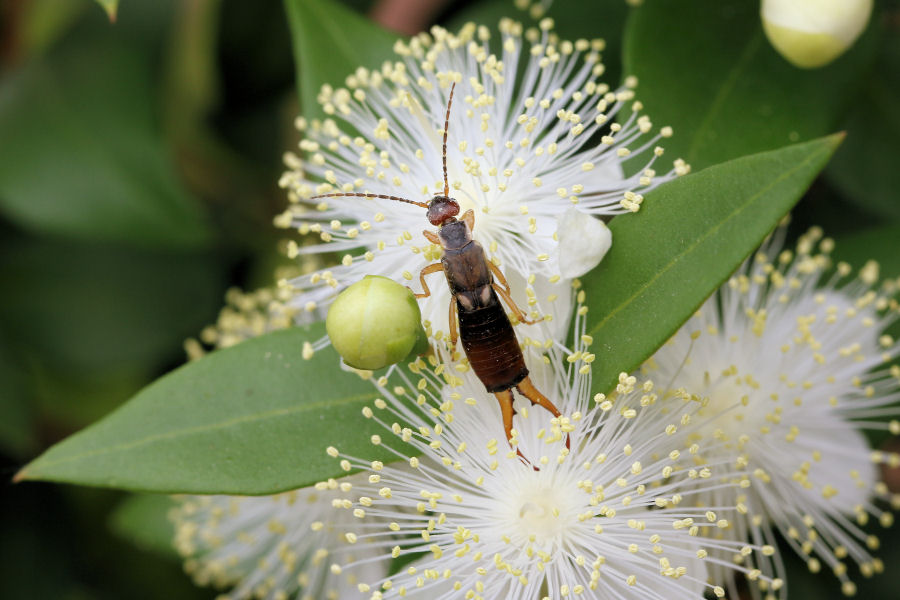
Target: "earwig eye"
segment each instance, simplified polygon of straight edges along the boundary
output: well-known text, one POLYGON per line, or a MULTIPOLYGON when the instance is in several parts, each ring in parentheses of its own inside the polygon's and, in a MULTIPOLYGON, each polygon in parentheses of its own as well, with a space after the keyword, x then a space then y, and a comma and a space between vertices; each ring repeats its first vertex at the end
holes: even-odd
POLYGON ((459 214, 460 208, 457 202, 451 198, 440 196, 435 196, 429 204, 427 218, 432 225, 439 226, 448 219, 454 217, 459 214))

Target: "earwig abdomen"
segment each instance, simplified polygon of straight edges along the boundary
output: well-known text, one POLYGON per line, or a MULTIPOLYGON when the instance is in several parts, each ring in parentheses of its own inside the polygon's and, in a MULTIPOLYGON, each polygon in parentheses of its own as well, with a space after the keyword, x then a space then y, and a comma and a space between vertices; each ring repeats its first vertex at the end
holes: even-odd
POLYGON ((485 306, 471 310, 466 309, 458 297, 457 303, 459 326, 459 337, 471 367, 485 386, 486 390, 491 393, 509 390, 521 382, 528 374, 522 353, 510 322, 495 292, 489 285, 485 288, 492 298, 485 306))

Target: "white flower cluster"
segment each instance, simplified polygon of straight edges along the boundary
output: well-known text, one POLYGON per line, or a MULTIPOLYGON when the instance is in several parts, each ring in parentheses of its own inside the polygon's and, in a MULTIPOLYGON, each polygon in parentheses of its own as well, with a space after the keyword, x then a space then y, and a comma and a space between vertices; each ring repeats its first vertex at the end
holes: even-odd
MULTIPOLYGON (((549 337, 554 338, 566 330, 570 304, 567 281, 591 269, 603 256, 597 249, 610 234, 601 221, 589 218, 638 211, 643 200, 642 192, 690 169, 682 160, 658 174, 654 168, 663 151, 656 143, 673 132, 667 126, 656 131, 634 96, 634 78, 615 90, 601 81, 603 40, 559 41, 548 18, 539 27, 526 30, 518 23, 505 19, 500 26, 499 55, 492 52, 495 33, 486 27, 468 24, 457 35, 437 27, 395 47, 400 59, 377 70, 358 69, 341 89, 323 88, 319 99, 329 118, 319 121, 298 120, 305 158, 288 153, 281 186, 288 190, 291 207, 276 219, 276 225, 318 235, 322 244, 289 246, 290 256, 333 252, 342 255, 338 265, 281 283, 295 293, 292 305, 311 318, 320 318, 338 291, 369 273, 402 278, 408 283, 441 252, 420 234, 428 225, 423 208, 380 198, 334 197, 307 201, 313 196, 332 193, 388 195, 424 203, 443 190, 443 134, 451 83, 457 86, 449 120, 446 165, 451 197, 476 214, 473 235, 510 280, 513 298, 536 319, 548 315, 565 316, 549 337), (631 175, 623 175, 623 161, 644 164, 631 175), (568 227, 558 227, 558 220, 568 214, 568 227)), ((447 286, 433 286, 432 295, 421 302, 423 318, 437 340, 447 333, 447 286)))
MULTIPOLYGON (((600 239, 591 233, 595 217, 639 209, 643 191, 688 169, 681 161, 661 177, 652 168, 660 153, 649 120, 639 114, 630 84, 614 91, 599 83, 601 42, 557 40, 548 21, 532 31, 504 20, 496 56, 489 30, 469 25, 456 35, 437 28, 396 47, 401 59, 376 71, 358 70, 341 90, 324 89, 320 99, 331 119, 301 123, 304 159, 290 154, 283 181, 293 204, 276 222, 320 237, 322 244, 291 247, 291 254, 345 252, 340 265, 280 284, 294 295, 287 309, 318 317, 339 289, 367 274, 402 274, 409 281, 441 252, 416 231, 428 226, 421 208, 380 198, 342 196, 308 201, 312 196, 334 193, 391 195, 423 203, 442 191, 442 136, 450 86, 456 84, 446 161, 452 196, 476 214, 474 235, 512 284, 514 297, 533 317, 554 317, 538 341, 517 329, 532 383, 560 411, 558 417, 518 397, 508 440, 500 423, 507 416, 465 360, 444 356, 446 349, 373 381, 381 396, 362 413, 385 428, 370 441, 397 457, 389 464, 327 448, 343 476, 286 494, 265 498, 189 497, 174 513, 178 546, 198 583, 230 587, 224 598, 272 600, 331 598, 515 599, 736 597, 745 582, 754 597, 779 598, 786 590, 779 545, 801 554, 812 571, 830 568, 847 594, 855 592, 852 576, 882 571, 869 521, 888 527, 900 502, 879 480, 878 465, 900 465, 898 456, 871 450, 862 430, 899 432, 900 368, 891 365, 900 347, 885 331, 898 314, 895 281, 878 289, 874 262, 853 275, 849 265, 831 263, 832 242, 813 229, 790 252, 772 239, 635 374, 622 373, 609 395, 592 392, 592 338, 585 334, 587 311, 577 275, 562 268, 600 239), (635 176, 623 176, 620 162, 635 154, 646 158, 635 176), (584 240, 565 240, 558 219, 563 218, 584 240), (573 347, 563 344, 573 319, 573 347)), ((422 307, 434 338, 441 339, 450 298, 446 286, 435 284, 422 307)), ((590 269, 599 258, 591 257, 578 270, 590 269)))
POLYGON ((736 597, 738 581, 745 579, 772 599, 785 589, 777 536, 807 560, 810 570, 831 569, 848 595, 854 593, 853 572, 869 576, 884 567, 873 554, 879 540, 866 526, 872 518, 887 527, 900 500, 878 481, 878 464, 900 465, 898 456, 870 450, 862 429, 897 431, 900 368, 888 365, 900 352, 900 346, 882 331, 896 318, 895 281, 876 290, 877 266, 871 262, 853 278, 848 264, 838 264, 829 277, 831 242, 814 229, 790 252, 773 241, 744 266, 634 377, 623 373, 614 394, 591 394, 592 339, 583 332, 587 312, 581 292, 575 318, 576 348, 570 353, 558 343, 545 345, 542 357, 528 359, 535 385, 555 401, 563 416, 556 419, 517 400, 516 428, 510 445, 502 436, 498 406, 464 362, 422 361, 374 382, 382 397, 363 413, 386 428, 372 443, 392 450, 399 462, 388 465, 328 449, 344 471, 364 473, 323 483, 298 494, 328 493, 328 498, 285 513, 278 499, 211 499, 217 510, 197 511, 195 498, 178 515, 182 551, 200 580, 240 582, 229 598, 303 598, 313 565, 319 573, 315 589, 351 587, 364 598, 412 597, 445 598, 701 598, 705 592, 736 597), (254 509, 250 517, 236 511, 239 501, 254 509), (331 538, 320 537, 326 522, 331 538))

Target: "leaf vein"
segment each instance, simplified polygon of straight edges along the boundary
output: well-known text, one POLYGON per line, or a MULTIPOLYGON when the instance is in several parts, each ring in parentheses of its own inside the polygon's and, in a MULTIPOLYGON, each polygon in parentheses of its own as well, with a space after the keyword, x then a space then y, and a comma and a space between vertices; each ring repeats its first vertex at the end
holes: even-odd
POLYGON ((241 425, 304 412, 309 412, 327 407, 332 407, 373 399, 378 394, 370 393, 311 403, 306 403, 300 406, 276 409, 261 413, 236 417, 218 422, 155 434, 125 443, 117 444, 63 457, 56 460, 46 460, 36 463, 32 469, 22 470, 21 475, 24 479, 30 470, 40 472, 41 468, 52 467, 66 463, 108 454, 120 451, 129 451, 141 446, 172 438, 209 432, 241 425))

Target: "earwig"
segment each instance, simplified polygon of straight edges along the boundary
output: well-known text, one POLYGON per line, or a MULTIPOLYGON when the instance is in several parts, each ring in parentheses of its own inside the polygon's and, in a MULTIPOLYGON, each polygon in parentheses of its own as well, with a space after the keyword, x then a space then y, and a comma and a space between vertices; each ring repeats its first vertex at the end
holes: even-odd
POLYGON ((482 246, 472 238, 474 212, 470 209, 457 219, 461 206, 450 196, 447 171, 447 143, 450 113, 455 86, 454 82, 450 91, 444 124, 442 153, 444 189, 442 195, 435 195, 428 204, 388 195, 361 193, 334 193, 314 196, 310 199, 333 197, 361 197, 394 200, 427 208, 427 220, 438 228, 437 233, 425 229, 423 236, 443 249, 442 261, 423 267, 419 276, 423 292, 414 294, 418 298, 428 298, 431 293, 425 279, 427 275, 443 270, 451 293, 449 322, 451 351, 459 338, 471 367, 488 392, 494 394, 499 401, 506 438, 512 446, 514 408, 513 387, 534 405, 539 405, 558 418, 561 414, 557 407, 533 385, 511 323, 501 303, 501 298, 521 323, 534 324, 513 300, 508 282, 498 267, 488 260, 482 246))

